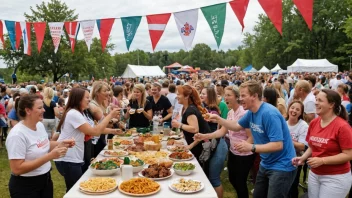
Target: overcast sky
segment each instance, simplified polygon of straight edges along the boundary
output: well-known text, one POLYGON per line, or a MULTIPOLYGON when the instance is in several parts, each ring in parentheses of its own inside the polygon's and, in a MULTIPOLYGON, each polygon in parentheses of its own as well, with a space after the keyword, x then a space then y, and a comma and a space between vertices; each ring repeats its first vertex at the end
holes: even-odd
MULTIPOLYGON (((74 9, 79 16, 78 20, 121 17, 128 16, 144 16, 149 14, 168 13, 176 12, 224 2, 229 2, 224 0, 98 0, 61 0, 67 4, 70 9, 74 9)), ((0 0, 0 20, 25 21, 24 13, 30 13, 30 6, 34 6, 43 2, 40 0, 0 0)), ((240 45, 244 35, 241 31, 241 26, 229 4, 227 4, 225 28, 223 38, 220 47, 221 50, 235 49, 240 45)), ((172 14, 164 33, 159 42, 155 50, 156 51, 162 50, 177 51, 185 48, 177 29, 174 17, 172 14)), ((216 43, 209 26, 200 9, 198 12, 198 23, 195 37, 192 46, 198 43, 206 43, 213 49, 217 49, 216 43)), ((151 41, 149 36, 147 20, 143 17, 137 32, 129 50, 132 51, 138 49, 146 51, 152 51, 151 41)), ((254 25, 258 19, 258 15, 264 12, 257 0, 250 0, 247 12, 244 21, 245 27, 244 32, 252 32, 254 25)), ((117 18, 111 32, 111 42, 115 44, 115 48, 113 52, 123 53, 127 51, 122 29, 121 20, 117 18)), ((93 37, 100 37, 96 25, 93 37)), ((83 39, 83 34, 80 30, 78 39, 83 39)), ((7 33, 6 27, 3 32, 7 33)))

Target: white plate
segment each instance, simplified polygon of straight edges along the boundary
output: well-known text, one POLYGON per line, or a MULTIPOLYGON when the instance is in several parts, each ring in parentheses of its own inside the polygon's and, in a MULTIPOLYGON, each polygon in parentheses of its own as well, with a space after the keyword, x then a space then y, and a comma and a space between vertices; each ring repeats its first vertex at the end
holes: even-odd
MULTIPOLYGON (((204 187, 205 186, 204 183, 198 180, 192 180, 195 181, 200 182, 200 188, 198 190, 194 191, 189 191, 183 192, 178 190, 172 186, 173 184, 178 183, 180 182, 178 181, 182 178, 177 178, 179 179, 176 179, 170 182, 169 187, 172 190, 179 193, 188 194, 195 193, 201 191, 204 187)), ((187 179, 185 180, 189 180, 191 179, 187 179)))
POLYGON ((138 173, 138 176, 147 178, 151 179, 155 181, 162 180, 169 178, 174 174, 174 170, 172 169, 170 169, 171 174, 169 176, 161 178, 151 178, 143 176, 142 172, 144 169, 138 173))
POLYGON ((109 155, 104 153, 107 151, 105 151, 101 153, 102 156, 107 157, 120 157, 127 156, 130 154, 126 151, 119 151, 117 152, 121 152, 125 153, 117 156, 115 155, 109 155))
MULTIPOLYGON (((179 159, 171 158, 169 157, 170 160, 175 161, 188 161, 193 159, 194 157, 194 155, 193 154, 189 152, 192 156, 191 158, 185 159, 179 159)), ((167 155, 169 156, 172 154, 167 155)))

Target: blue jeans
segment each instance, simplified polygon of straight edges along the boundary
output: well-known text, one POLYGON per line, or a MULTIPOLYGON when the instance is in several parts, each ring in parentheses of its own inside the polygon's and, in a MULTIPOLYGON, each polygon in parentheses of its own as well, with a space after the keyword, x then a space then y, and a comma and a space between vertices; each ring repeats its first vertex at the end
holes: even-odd
POLYGON ((68 192, 72 187, 80 178, 83 174, 82 169, 82 167, 84 163, 75 163, 60 161, 55 161, 55 164, 60 174, 64 177, 66 186, 66 192, 68 192))
POLYGON ((291 186, 294 180, 296 175, 297 169, 294 170, 289 172, 282 171, 276 170, 270 170, 266 169, 261 166, 260 165, 256 180, 253 197, 256 198, 267 198, 265 197, 274 198, 284 198, 288 197, 291 186))
POLYGON ((225 162, 228 151, 228 148, 226 143, 224 139, 222 138, 220 138, 220 140, 218 144, 215 152, 211 158, 209 162, 209 179, 213 187, 219 187, 221 184, 220 175, 224 167, 224 162, 225 162))

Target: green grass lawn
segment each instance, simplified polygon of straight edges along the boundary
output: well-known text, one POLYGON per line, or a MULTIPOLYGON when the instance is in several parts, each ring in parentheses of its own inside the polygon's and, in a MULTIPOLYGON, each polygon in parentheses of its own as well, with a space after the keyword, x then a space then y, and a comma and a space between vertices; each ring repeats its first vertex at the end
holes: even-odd
MULTIPOLYGON (((8 183, 10 175, 10 171, 9 164, 7 156, 7 153, 5 148, 0 148, 0 196, 1 198, 5 198, 9 197, 8 183)), ((53 162, 52 165, 52 169, 53 169, 51 173, 54 186, 54 198, 61 198, 64 196, 65 192, 65 185, 63 177, 59 174, 53 162)), ((226 171, 222 171, 221 178, 224 189, 224 198, 233 198, 237 197, 235 192, 232 186, 229 181, 228 176, 228 172, 226 171)), ((249 190, 253 189, 253 185, 251 183, 248 185, 249 189, 249 190)), ((300 189, 300 194, 303 194, 302 189, 300 189)))

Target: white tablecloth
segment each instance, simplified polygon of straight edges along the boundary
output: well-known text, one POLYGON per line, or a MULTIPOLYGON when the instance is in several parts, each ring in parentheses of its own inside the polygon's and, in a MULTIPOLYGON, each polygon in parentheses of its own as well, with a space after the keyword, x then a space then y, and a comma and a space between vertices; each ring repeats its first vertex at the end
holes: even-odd
MULTIPOLYGON (((191 175, 187 176, 180 176, 175 173, 172 177, 164 180, 157 181, 161 186, 161 190, 156 194, 150 196, 150 197, 171 198, 181 197, 204 198, 216 198, 217 194, 200 166, 197 160, 195 158, 190 161, 186 162, 193 162, 196 166, 195 170, 191 175), (172 191, 169 187, 169 183, 173 180, 182 177, 188 179, 193 179, 198 180, 203 182, 205 186, 203 190, 199 192, 191 194, 183 194, 172 191)), ((77 183, 71 188, 69 192, 65 194, 64 198, 71 198, 94 197, 115 198, 128 197, 132 197, 122 193, 117 190, 109 194, 103 195, 87 195, 79 191, 79 184, 84 181, 92 177, 100 177, 93 174, 89 168, 83 175, 77 183)), ((118 175, 108 176, 115 178, 119 182, 121 181, 121 177, 120 172, 118 175)), ((98 159, 105 158, 101 155, 98 155, 98 159)), ((163 141, 163 148, 165 148, 166 141, 163 141)), ((138 175, 134 173, 134 177, 138 177, 138 175)))

